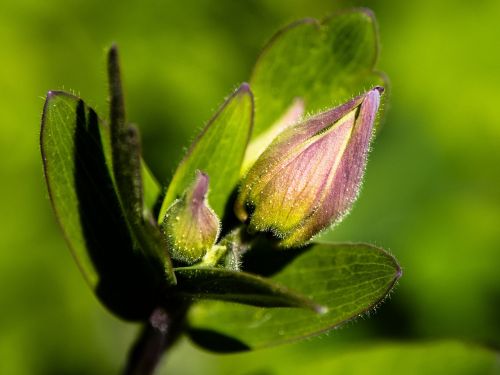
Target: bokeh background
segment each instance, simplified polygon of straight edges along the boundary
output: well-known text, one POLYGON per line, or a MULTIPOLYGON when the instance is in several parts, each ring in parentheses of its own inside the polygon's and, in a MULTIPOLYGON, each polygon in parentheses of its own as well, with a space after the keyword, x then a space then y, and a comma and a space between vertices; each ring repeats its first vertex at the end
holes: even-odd
MULTIPOLYGON (((500 2, 496 0, 460 1, 452 0, 382 1, 258 0, 108 1, 86 0, 1 0, 0 5, 0 374, 116 374, 139 327, 119 321, 99 305, 76 268, 53 216, 44 184, 38 141, 40 117, 45 93, 52 88, 75 91, 99 112, 106 114, 105 48, 115 41, 121 49, 129 116, 142 129, 145 157, 160 180, 166 182, 191 139, 222 101, 241 82, 247 80, 259 50, 274 32, 289 22, 307 16, 322 17, 338 9, 360 4, 372 8, 378 18, 382 48, 378 67, 387 73, 393 85, 385 123, 373 146, 362 193, 350 217, 324 237, 336 240, 368 241, 389 249, 402 263, 405 273, 392 298, 371 315, 319 339, 249 354, 220 357, 201 351, 182 339, 159 373, 186 374, 225 373, 274 374, 277 366, 301 368, 326 357, 335 361, 338 373, 364 373, 341 367, 351 357, 360 369, 388 361, 401 371, 408 362, 400 354, 416 343, 441 343, 446 339, 465 342, 451 358, 440 356, 444 369, 464 357, 471 342, 492 349, 500 347, 500 93, 500 2), (403 341, 405 347, 390 346, 403 341)), ((433 355, 421 348, 413 352, 415 362, 433 355)), ((463 366, 463 373, 478 373, 478 368, 463 366)), ((333 373, 333 368, 326 365, 316 373, 333 373)))

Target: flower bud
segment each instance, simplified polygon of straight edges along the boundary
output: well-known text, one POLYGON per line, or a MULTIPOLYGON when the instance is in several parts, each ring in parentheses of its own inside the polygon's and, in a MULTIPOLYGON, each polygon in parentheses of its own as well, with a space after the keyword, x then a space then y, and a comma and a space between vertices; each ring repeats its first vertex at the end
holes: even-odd
POLYGON ((260 156, 243 180, 235 208, 236 214, 240 220, 246 221, 250 215, 249 228, 254 231, 272 231, 280 240, 280 246, 291 247, 303 245, 322 230, 339 221, 350 209, 358 194, 365 166, 375 118, 383 88, 377 87, 338 107, 309 118, 297 125, 284 129, 260 156))
POLYGON ((209 207, 206 197, 208 189, 209 176, 197 170, 195 181, 186 190, 181 198, 176 200, 168 209, 162 224, 162 228, 167 237, 170 252, 173 259, 189 264, 193 264, 202 258, 206 253, 215 243, 219 234, 220 228, 220 223, 218 218, 214 211, 209 207))

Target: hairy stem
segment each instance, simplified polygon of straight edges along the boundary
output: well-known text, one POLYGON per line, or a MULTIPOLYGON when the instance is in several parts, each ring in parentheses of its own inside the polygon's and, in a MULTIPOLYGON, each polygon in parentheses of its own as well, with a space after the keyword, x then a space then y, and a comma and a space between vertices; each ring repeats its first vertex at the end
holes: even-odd
POLYGON ((149 375, 153 374, 162 357, 166 352, 175 342, 180 335, 186 310, 184 308, 171 314, 161 307, 154 310, 145 326, 130 351, 125 369, 124 368, 123 375, 149 375))

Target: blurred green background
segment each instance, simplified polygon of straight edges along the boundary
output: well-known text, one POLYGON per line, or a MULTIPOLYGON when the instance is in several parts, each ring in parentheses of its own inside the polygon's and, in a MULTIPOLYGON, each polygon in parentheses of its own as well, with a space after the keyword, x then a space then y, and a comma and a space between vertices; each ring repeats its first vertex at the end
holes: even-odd
MULTIPOLYGON (((401 262, 405 273, 392 297, 367 319, 362 319, 322 338, 250 354, 219 357, 197 349, 183 339, 159 373, 187 374, 232 373, 272 374, 279 363, 298 369, 321 357, 335 360, 338 373, 351 373, 341 366, 350 355, 361 366, 394 361, 402 350, 390 343, 457 339, 496 348, 500 346, 500 53, 500 4, 499 0, 410 2, 290 0, 219 1, 197 0, 170 1, 22 0, 0 2, 0 202, 0 374, 116 374, 138 327, 115 319, 99 305, 77 270, 54 219, 44 184, 38 141, 40 117, 46 91, 53 89, 73 90, 101 113, 106 114, 105 48, 115 41, 121 49, 129 118, 142 129, 145 158, 161 181, 168 180, 185 147, 229 92, 247 79, 258 52, 276 30, 293 20, 307 16, 322 17, 337 9, 359 4, 373 9, 378 19, 382 46, 378 67, 389 75, 392 87, 385 123, 373 146, 362 193, 350 217, 324 237, 336 240, 368 241, 389 249, 401 262)), ((429 359, 427 351, 419 349, 412 355, 429 359)), ((463 367, 463 373, 478 373, 476 367, 463 367)), ((323 366, 319 372, 333 373, 333 367, 323 366)), ((453 355, 439 358, 455 364, 453 355)), ((459 345, 455 360, 465 348, 459 345)))

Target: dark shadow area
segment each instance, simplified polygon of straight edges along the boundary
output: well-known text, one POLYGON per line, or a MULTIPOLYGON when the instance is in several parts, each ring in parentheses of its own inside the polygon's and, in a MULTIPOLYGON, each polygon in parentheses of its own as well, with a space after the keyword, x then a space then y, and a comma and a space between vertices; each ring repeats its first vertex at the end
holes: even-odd
POLYGON ((419 338, 418 330, 415 324, 415 320, 413 316, 412 305, 398 295, 397 293, 394 298, 392 298, 381 306, 380 310, 370 319, 363 324, 377 337, 400 340, 406 340, 419 338))
POLYGON ((241 223, 236 216, 234 212, 234 206, 238 193, 238 185, 233 190, 224 208, 224 213, 221 219, 221 223, 222 229, 220 236, 222 238, 229 233, 241 223))
POLYGON ((242 269, 247 272, 254 273, 265 277, 269 277, 279 272, 295 259, 295 258, 308 250, 311 246, 300 247, 302 248, 288 249, 284 250, 277 247, 276 242, 272 239, 261 234, 252 245, 251 251, 246 252, 242 257, 242 269))
POLYGON ((159 194, 152 209, 153 218, 156 220, 159 216, 162 204, 166 194, 166 190, 163 185, 161 185, 161 189, 159 194))
POLYGON ((106 164, 104 151, 102 145, 97 114, 91 109, 86 110, 84 103, 79 101, 76 112, 76 124, 74 140, 75 182, 79 205, 79 215, 88 252, 100 278, 96 289, 96 293, 107 308, 124 319, 133 320, 142 320, 148 317, 155 304, 156 293, 154 281, 148 266, 142 256, 134 247, 134 242, 129 231, 123 214, 106 164))
POLYGON ((251 349, 248 345, 234 338, 211 330, 190 328, 188 331, 188 335, 193 342, 203 348, 218 353, 233 353, 247 351, 251 349))

